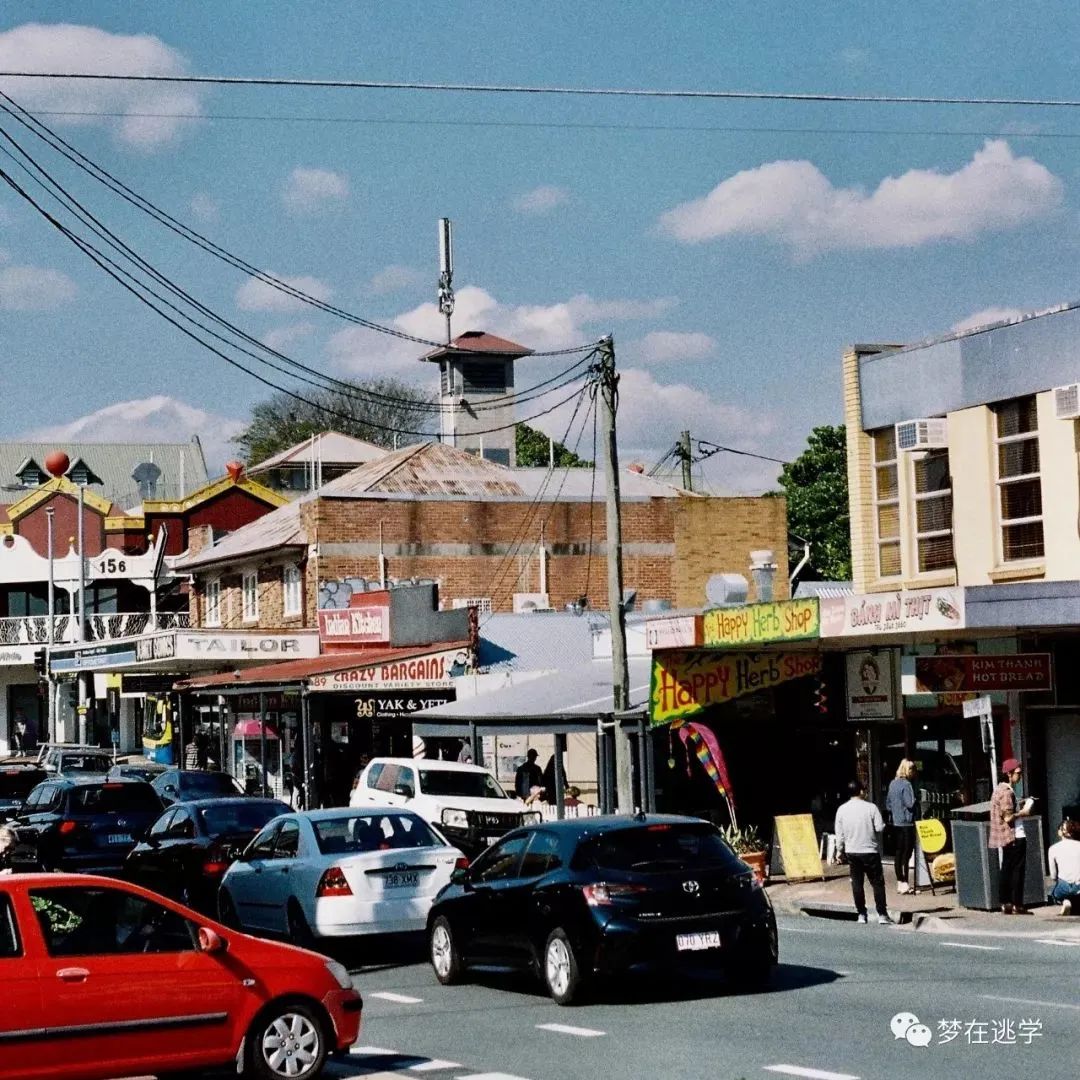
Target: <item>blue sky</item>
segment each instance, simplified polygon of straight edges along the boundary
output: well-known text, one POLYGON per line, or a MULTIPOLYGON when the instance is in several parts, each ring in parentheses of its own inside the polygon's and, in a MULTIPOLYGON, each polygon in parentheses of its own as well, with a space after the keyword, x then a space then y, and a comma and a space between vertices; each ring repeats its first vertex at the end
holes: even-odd
MULTIPOLYGON (((813 424, 840 421, 839 357, 846 342, 921 340, 977 316, 1040 309, 1078 296, 1080 117, 1067 109, 639 100, 403 92, 0 82, 5 90, 125 182, 243 257, 365 316, 434 337, 435 227, 442 214, 455 220, 457 330, 486 328, 537 348, 556 348, 614 333, 623 386, 620 442, 624 458, 652 464, 687 426, 696 437, 786 458, 798 453, 813 424), (125 118, 44 115, 58 111, 124 114, 125 118)), ((849 5, 539 3, 429 4, 24 2, 0 16, 0 67, 556 85, 1032 97, 1076 97, 1080 14, 1072 3, 849 5)), ((0 196, 0 422, 6 438, 30 432, 121 438, 204 436, 214 466, 225 460, 225 440, 266 392, 146 312, 5 190, 0 196)), ((336 375, 430 377, 415 348, 357 331, 318 311, 291 310, 162 231, 26 140, 48 168, 139 251, 217 310, 304 361, 336 375)), ((720 490, 759 490, 774 479, 771 466, 722 454, 708 462, 707 479, 720 490)), ((519 384, 540 381, 555 361, 523 361, 519 384)), ((547 429, 561 436, 567 417, 556 414, 547 429)))

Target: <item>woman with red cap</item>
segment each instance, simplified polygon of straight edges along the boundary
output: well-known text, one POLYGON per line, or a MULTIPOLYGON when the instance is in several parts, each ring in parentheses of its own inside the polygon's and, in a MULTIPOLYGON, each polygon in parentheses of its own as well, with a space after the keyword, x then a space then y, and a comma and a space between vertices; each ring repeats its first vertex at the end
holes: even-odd
POLYGON ((1022 770, 1018 759, 1008 758, 1002 764, 1003 778, 993 792, 990 804, 989 848, 1000 850, 999 900, 1003 914, 1027 914, 1024 902, 1026 843, 1023 818, 1031 816, 1031 801, 1027 800, 1018 808, 1013 786, 1021 780, 1022 770))

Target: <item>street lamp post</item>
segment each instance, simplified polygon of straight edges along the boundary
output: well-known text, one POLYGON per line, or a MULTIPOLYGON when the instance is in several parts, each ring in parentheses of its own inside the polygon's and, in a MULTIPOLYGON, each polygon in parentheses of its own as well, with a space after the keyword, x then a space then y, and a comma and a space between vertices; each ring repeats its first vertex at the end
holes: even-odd
POLYGON ((54 685, 51 669, 51 653, 55 640, 55 613, 54 520, 55 508, 49 505, 46 509, 47 529, 47 551, 48 569, 47 602, 46 670, 47 690, 47 728, 53 741, 61 741, 57 729, 58 720, 55 700, 54 685))

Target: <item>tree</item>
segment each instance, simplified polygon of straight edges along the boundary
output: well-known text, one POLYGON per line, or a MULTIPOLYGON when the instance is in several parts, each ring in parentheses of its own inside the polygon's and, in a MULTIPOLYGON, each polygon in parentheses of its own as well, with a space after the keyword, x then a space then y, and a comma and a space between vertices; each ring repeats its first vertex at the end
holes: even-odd
POLYGON ((851 560, 845 426, 816 426, 809 435, 807 449, 793 462, 784 466, 779 481, 786 495, 789 532, 811 542, 810 565, 825 580, 851 580, 851 560))
MULTIPOLYGON (((348 387, 304 388, 299 393, 314 404, 308 404, 281 392, 253 407, 250 425, 233 439, 242 449, 250 467, 321 432, 334 431, 390 448, 395 446, 395 432, 423 432, 433 428, 432 397, 413 386, 395 379, 381 378, 363 381, 348 381, 348 387)), ((416 441, 420 435, 398 434, 398 445, 416 441)))
MULTIPOLYGON (((515 428, 516 465, 520 467, 547 467, 551 460, 551 449, 548 437, 538 430, 524 423, 518 423, 515 428)), ((554 465, 559 468, 572 467, 592 468, 593 462, 580 457, 560 442, 554 441, 554 465)))

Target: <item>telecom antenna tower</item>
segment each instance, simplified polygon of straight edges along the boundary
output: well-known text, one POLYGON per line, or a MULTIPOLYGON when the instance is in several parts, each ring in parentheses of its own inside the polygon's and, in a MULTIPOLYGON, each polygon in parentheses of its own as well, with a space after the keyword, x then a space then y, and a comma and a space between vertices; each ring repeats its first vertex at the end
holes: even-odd
POLYGON ((446 340, 448 344, 452 341, 451 318, 454 308, 454 294, 452 284, 453 264, 452 224, 449 218, 440 218, 439 223, 439 252, 440 272, 438 286, 438 302, 439 310, 446 318, 446 340))

